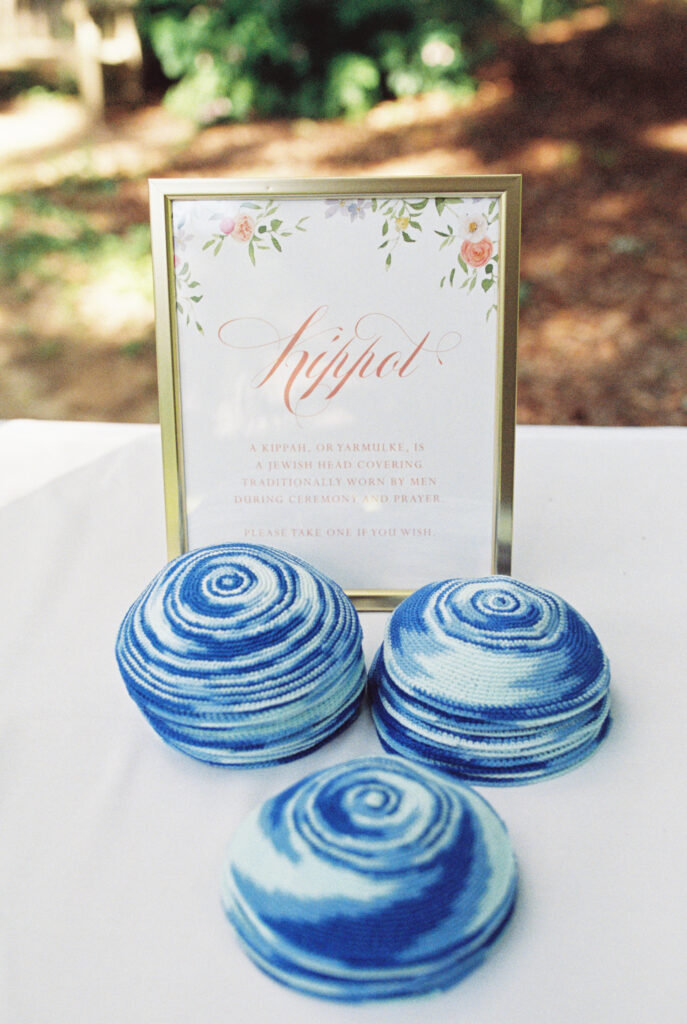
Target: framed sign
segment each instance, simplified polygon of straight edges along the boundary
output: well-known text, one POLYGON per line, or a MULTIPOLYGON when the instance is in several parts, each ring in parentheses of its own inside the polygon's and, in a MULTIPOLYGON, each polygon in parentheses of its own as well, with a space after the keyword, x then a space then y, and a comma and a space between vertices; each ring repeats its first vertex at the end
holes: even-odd
POLYGON ((494 177, 219 181, 215 180, 151 180, 150 185, 159 383, 169 556, 219 542, 242 541, 285 549, 307 560, 342 584, 360 609, 388 609, 424 583, 448 577, 510 571, 521 180, 511 175, 494 177))

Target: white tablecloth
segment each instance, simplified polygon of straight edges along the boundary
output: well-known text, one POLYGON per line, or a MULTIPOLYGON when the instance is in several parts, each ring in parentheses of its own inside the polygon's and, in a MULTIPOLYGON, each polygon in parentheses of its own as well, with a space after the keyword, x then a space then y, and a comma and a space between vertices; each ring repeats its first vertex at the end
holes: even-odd
MULTIPOLYGON (((685 583, 687 576, 684 512, 687 501, 687 429, 520 428, 517 437, 514 575, 562 594, 591 621, 611 658, 614 724, 607 739, 587 763, 559 778, 526 787, 481 789, 508 824, 521 869, 520 899, 511 924, 487 963, 448 993, 390 1004, 339 1005, 299 995, 263 976, 239 950, 221 909, 217 888, 225 848, 240 817, 258 802, 317 767, 380 749, 367 715, 331 744, 288 766, 251 772, 209 767, 171 750, 152 732, 125 691, 113 657, 114 637, 126 608, 165 560, 159 436, 155 427, 17 422, 0 425, 1 658, 0 721, 0 1019, 5 1024, 140 1024, 367 1022, 506 1024, 640 1024, 684 1021, 684 955, 687 948, 687 814, 685 583)), ((380 640, 385 616, 363 616, 367 658, 380 640)))

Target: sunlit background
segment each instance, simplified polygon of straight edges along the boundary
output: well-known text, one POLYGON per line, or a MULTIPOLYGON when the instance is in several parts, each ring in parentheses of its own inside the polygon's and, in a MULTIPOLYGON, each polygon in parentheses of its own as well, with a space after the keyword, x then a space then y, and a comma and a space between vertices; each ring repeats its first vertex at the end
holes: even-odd
POLYGON ((152 176, 285 176, 522 173, 524 180, 518 417, 521 422, 597 424, 687 424, 687 5, 681 0, 635 0, 593 5, 566 0, 211 0, 203 4, 150 0, 0 0, 0 417, 154 421, 157 410, 147 177, 152 176))

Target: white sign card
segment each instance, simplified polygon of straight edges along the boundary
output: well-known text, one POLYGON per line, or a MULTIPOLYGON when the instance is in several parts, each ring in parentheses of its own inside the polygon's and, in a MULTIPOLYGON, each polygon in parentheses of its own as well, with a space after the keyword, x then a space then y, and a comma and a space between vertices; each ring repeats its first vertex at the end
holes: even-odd
POLYGON ((405 593, 436 579, 509 570, 520 194, 520 179, 507 175, 497 178, 284 182, 151 181, 160 387, 170 554, 228 540, 267 545, 297 554, 334 578, 366 608, 391 606, 405 593))

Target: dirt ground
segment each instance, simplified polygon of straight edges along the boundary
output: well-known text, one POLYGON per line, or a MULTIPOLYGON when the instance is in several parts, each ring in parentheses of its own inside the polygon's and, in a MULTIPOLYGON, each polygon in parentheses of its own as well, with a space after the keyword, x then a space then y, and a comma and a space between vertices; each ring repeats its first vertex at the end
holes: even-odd
POLYGON ((148 220, 147 176, 211 176, 428 175, 519 172, 524 181, 520 319, 518 416, 520 423, 687 424, 687 5, 646 2, 628 5, 621 21, 612 21, 604 8, 588 8, 572 19, 534 30, 527 39, 506 40, 479 74, 480 86, 474 99, 459 108, 437 95, 381 105, 360 122, 273 122, 211 127, 197 133, 155 105, 131 111, 112 107, 103 126, 86 129, 71 101, 66 101, 73 137, 68 146, 41 133, 31 139, 30 120, 36 106, 20 99, 0 110, 0 193, 61 203, 99 232, 115 232, 132 250, 130 271, 138 286, 127 292, 126 280, 113 300, 111 265, 98 281, 69 264, 62 284, 37 264, 0 285, 0 417, 151 421, 157 418, 153 315, 147 252, 139 251, 148 220), (76 297, 65 305, 64 296, 70 287, 76 297))

